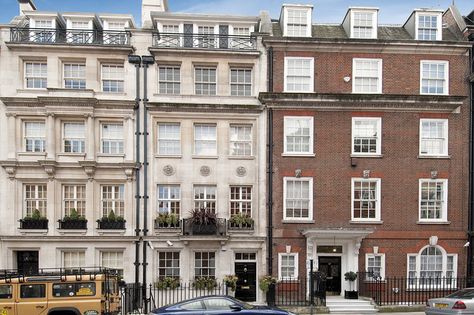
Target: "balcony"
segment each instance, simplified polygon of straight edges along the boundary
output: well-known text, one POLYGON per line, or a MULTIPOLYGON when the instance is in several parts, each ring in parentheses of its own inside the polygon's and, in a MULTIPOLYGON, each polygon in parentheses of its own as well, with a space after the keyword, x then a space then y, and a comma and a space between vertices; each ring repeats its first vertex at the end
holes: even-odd
POLYGON ((254 230, 254 223, 238 223, 240 224, 233 223, 229 221, 228 224, 228 228, 229 232, 240 232, 238 231, 245 232, 253 232, 254 230))
POLYGON ((192 219, 182 219, 183 225, 183 235, 196 236, 226 236, 226 220, 224 219, 218 218, 215 224, 194 224, 192 219))
POLYGON ((22 28, 14 27, 10 29, 10 41, 14 43, 49 44, 61 45, 102 46, 130 46, 130 41, 131 33, 127 31, 113 31, 91 30, 73 30, 37 28, 22 28))
POLYGON ((164 33, 163 33, 153 33, 153 48, 185 49, 196 49, 219 50, 251 51, 256 51, 256 37, 250 36, 221 35, 213 34, 164 33))
POLYGON ((47 230, 48 228, 48 220, 46 219, 21 219, 20 221, 19 219, 20 225, 20 229, 25 230, 47 230))
POLYGON ((64 230, 83 230, 87 229, 87 220, 58 220, 59 225, 59 229, 64 230))
POLYGON ((125 221, 119 221, 101 220, 97 220, 99 230, 124 230, 125 228, 125 221))

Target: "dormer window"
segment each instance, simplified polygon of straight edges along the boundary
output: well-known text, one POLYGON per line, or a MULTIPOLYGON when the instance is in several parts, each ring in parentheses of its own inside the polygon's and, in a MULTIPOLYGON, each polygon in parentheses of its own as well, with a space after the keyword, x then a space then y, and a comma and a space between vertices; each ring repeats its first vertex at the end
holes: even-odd
POLYGON ((89 22, 87 21, 72 21, 71 25, 72 27, 72 29, 89 29, 89 22))
POLYGON ((53 20, 36 20, 35 23, 35 28, 53 28, 52 21, 53 20))
POLYGON ((352 38, 376 38, 376 21, 374 12, 353 12, 353 21, 352 38))
POLYGON ((417 40, 438 40, 438 37, 440 37, 440 28, 441 26, 438 20, 438 16, 436 15, 418 14, 417 40))
POLYGON ((125 23, 123 22, 109 22, 108 25, 108 30, 122 30, 122 32, 125 28, 125 23))
POLYGON ((312 20, 311 16, 312 6, 286 5, 283 7, 281 24, 283 29, 283 35, 293 37, 311 37, 311 26, 312 20))

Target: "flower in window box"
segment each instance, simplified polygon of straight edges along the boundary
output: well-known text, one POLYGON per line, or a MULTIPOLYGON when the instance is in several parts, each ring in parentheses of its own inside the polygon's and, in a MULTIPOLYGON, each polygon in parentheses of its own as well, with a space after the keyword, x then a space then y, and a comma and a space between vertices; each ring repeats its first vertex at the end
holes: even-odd
POLYGON ((192 284, 195 289, 202 290, 204 289, 211 290, 215 289, 217 286, 217 282, 215 278, 209 277, 196 277, 196 278, 192 284))
POLYGON ((180 279, 176 277, 162 277, 164 278, 159 278, 157 282, 154 284, 157 289, 175 289, 179 287, 180 285, 180 279))

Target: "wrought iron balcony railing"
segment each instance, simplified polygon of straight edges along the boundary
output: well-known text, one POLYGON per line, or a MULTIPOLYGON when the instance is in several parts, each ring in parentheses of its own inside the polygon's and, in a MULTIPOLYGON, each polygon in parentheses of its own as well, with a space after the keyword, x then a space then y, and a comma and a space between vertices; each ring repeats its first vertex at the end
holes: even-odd
POLYGON ((216 222, 212 224, 203 225, 195 224, 192 219, 183 219, 183 235, 187 235, 200 236, 204 235, 213 236, 226 236, 226 219, 218 218, 216 222))
POLYGON ((15 27, 11 28, 10 37, 11 42, 20 43, 51 44, 87 45, 123 46, 130 45, 130 41, 131 33, 127 31, 115 31, 89 30, 57 29, 35 28, 22 28, 15 27))
POLYGON ((153 33, 153 47, 158 48, 173 48, 196 49, 207 49, 230 50, 256 50, 256 37, 252 36, 221 35, 213 34, 198 34, 176 33, 153 33))

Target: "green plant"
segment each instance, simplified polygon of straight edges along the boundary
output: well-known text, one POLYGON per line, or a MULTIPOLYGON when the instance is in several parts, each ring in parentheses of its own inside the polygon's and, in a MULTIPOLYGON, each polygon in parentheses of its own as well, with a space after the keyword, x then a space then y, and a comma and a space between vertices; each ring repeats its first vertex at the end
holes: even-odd
POLYGON ((179 278, 173 277, 164 277, 164 278, 157 279, 159 280, 155 283, 155 287, 158 289, 175 289, 179 287, 180 286, 180 282, 179 278))
POLYGON ((37 209, 36 209, 31 213, 33 214, 25 216, 23 220, 28 221, 43 221, 47 220, 47 218, 41 214, 41 212, 37 209))
POLYGON ((269 289, 271 285, 275 285, 277 281, 277 279, 276 278, 269 275, 266 275, 261 278, 259 282, 260 289, 264 292, 268 292, 269 289))
POLYGON ((206 289, 209 290, 213 290, 216 286, 217 288, 217 283, 216 279, 209 277, 196 277, 193 283, 193 287, 200 290, 206 289))
POLYGON ((236 289, 237 281, 238 281, 238 277, 235 275, 228 275, 224 276, 223 280, 226 286, 232 290, 233 291, 237 290, 236 289))
POLYGON ((173 213, 159 213, 158 217, 157 218, 157 223, 161 225, 176 226, 178 225, 179 221, 179 217, 177 214, 173 213))
POLYGON ((125 219, 121 216, 116 216, 114 212, 114 211, 111 210, 108 214, 107 216, 103 216, 100 220, 97 221, 106 222, 125 222, 125 219))
POLYGON ((254 222, 254 220, 247 214, 242 213, 238 213, 233 215, 232 215, 229 221, 230 221, 231 224, 238 226, 252 226, 254 222))
POLYGON ((76 209, 72 208, 69 215, 65 215, 63 219, 63 221, 86 221, 86 218, 78 213, 76 209))
POLYGON ((346 272, 344 275, 345 280, 350 282, 350 287, 352 291, 352 284, 357 278, 357 273, 356 273, 352 271, 348 271, 350 272, 346 272))
POLYGON ((199 209, 195 209, 191 211, 191 220, 193 224, 198 225, 213 225, 217 224, 217 218, 216 214, 209 209, 203 208, 199 209))

